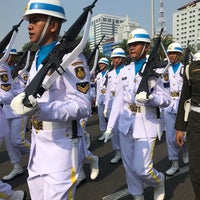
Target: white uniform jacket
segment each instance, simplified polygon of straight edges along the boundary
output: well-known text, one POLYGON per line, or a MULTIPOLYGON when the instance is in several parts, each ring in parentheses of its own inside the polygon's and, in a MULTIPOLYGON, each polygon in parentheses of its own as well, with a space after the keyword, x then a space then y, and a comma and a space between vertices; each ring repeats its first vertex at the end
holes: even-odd
POLYGON ((96 97, 96 84, 94 82, 90 82, 90 96, 91 100, 95 99, 96 97))
MULTIPOLYGON (((20 93, 23 92, 27 82, 28 76, 28 71, 24 71, 21 75, 21 76, 19 75, 16 77, 12 83, 13 85, 13 95, 15 96, 20 93)), ((23 116, 19 115, 18 115, 11 109, 10 104, 5 104, 3 108, 4 111, 7 119, 13 119, 18 118, 23 116)), ((19 72, 20 74, 20 71, 19 72)))
POLYGON ((120 71, 117 88, 117 91, 114 99, 109 121, 108 123, 108 127, 113 128, 118 118, 118 127, 119 131, 126 135, 130 130, 132 133, 134 138, 149 138, 158 136, 158 122, 156 112, 158 106, 164 107, 168 106, 170 102, 170 98, 168 89, 165 89, 163 82, 160 78, 156 84, 156 77, 152 78, 149 82, 149 88, 154 88, 152 94, 154 98, 151 100, 149 100, 147 104, 143 104, 135 102, 135 95, 142 77, 137 73, 135 76, 135 68, 134 63, 130 63, 129 65, 125 67, 120 71), (131 111, 131 106, 136 104, 138 111, 134 112, 131 111))
POLYGON ((10 67, 6 64, 4 64, 4 63, 0 65, 0 105, 1 103, 0 110, 0 129, 1 129, 0 133, 0 137, 1 137, 8 133, 9 131, 7 120, 3 111, 2 106, 4 106, 6 104, 10 104, 10 103, 14 96, 13 92, 12 83, 10 67))
POLYGON ((107 70, 103 77, 102 72, 99 72, 96 77, 96 100, 99 105, 101 105, 105 104, 105 98, 106 86, 104 84, 106 80, 106 76, 108 72, 107 70))
MULTIPOLYGON (((58 77, 49 90, 45 92, 41 98, 37 98, 38 103, 40 108, 39 112, 34 115, 38 121, 43 121, 43 125, 46 124, 50 127, 44 128, 37 133, 36 129, 34 127, 32 136, 30 157, 29 162, 30 166, 32 161, 34 162, 38 172, 42 174, 46 174, 66 170, 72 169, 72 159, 71 161, 72 154, 71 150, 72 146, 71 142, 72 128, 72 120, 77 120, 78 129, 77 133, 80 137, 82 130, 79 123, 80 119, 84 118, 89 116, 90 112, 89 77, 89 71, 87 66, 85 57, 82 54, 74 60, 68 67, 66 71, 63 75, 58 77)), ((36 69, 36 60, 34 60, 30 72, 30 76, 28 82, 33 79, 37 72, 36 69)))
MULTIPOLYGON (((116 69, 111 70, 113 71, 108 72, 108 81, 106 91, 105 107, 106 110, 111 110, 112 106, 113 100, 115 96, 116 91, 119 77, 119 74, 116 73, 116 69)), ((120 70, 122 70, 121 68, 120 70)))
POLYGON ((172 113, 176 114, 178 110, 178 106, 180 98, 183 82, 183 75, 181 75, 182 70, 183 66, 183 65, 181 62, 175 74, 171 65, 168 69, 168 74, 167 74, 164 76, 166 84, 168 84, 170 90, 171 102, 169 106, 165 108, 164 108, 166 112, 172 113))

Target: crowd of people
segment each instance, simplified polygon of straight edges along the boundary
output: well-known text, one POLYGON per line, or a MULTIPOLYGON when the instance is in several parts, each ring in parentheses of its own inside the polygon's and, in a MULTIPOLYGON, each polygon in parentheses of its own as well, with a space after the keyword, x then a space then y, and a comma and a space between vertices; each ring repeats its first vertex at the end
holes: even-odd
POLYGON ((77 187, 86 177, 83 167, 85 163, 89 163, 91 171, 90 176, 92 180, 97 179, 99 172, 99 156, 93 154, 89 149, 91 143, 90 135, 87 131, 87 122, 93 114, 97 112, 101 134, 97 141, 106 143, 110 140, 115 155, 109 162, 113 164, 121 162, 124 168, 128 190, 134 200, 144 200, 144 184, 154 188, 154 200, 165 200, 165 177, 175 175, 179 170, 179 154, 181 150, 184 164, 189 164, 189 171, 195 194, 196 200, 200 200, 200 180, 199 129, 199 84, 198 80, 199 62, 198 56, 187 67, 180 61, 184 50, 179 43, 173 42, 168 46, 166 52, 169 63, 160 68, 154 63, 155 67, 147 65, 151 57, 151 52, 150 48, 151 40, 149 33, 143 28, 136 28, 130 34, 127 42, 128 54, 120 47, 114 48, 110 57, 101 57, 98 62, 98 73, 91 74, 85 55, 81 53, 67 66, 67 70, 53 82, 51 87, 39 98, 33 95, 26 96, 24 89, 34 78, 43 65, 43 61, 57 44, 62 23, 66 21, 64 9, 60 0, 43 0, 39 1, 31 0, 27 4, 23 19, 28 21, 28 29, 30 42, 39 46, 29 71, 23 70, 13 79, 14 59, 17 54, 16 49, 12 48, 9 53, 10 54, 6 62, 0 64, 0 112, 1 116, 0 125, 1 130, 0 143, 5 142, 6 147, 13 170, 3 177, 0 183, 0 199, 17 200, 24 200, 26 196, 25 192, 21 190, 14 191, 10 184, 2 182, 13 179, 24 172, 20 162, 24 153, 29 154, 29 160, 27 164, 28 174, 27 182, 30 194, 32 200, 74 200, 77 187), (156 141, 161 139, 163 131, 165 133, 168 155, 171 166, 165 173, 159 172, 154 166, 153 158, 156 141), (31 118, 31 141, 26 140, 27 124, 31 118), (152 67, 152 73, 144 79, 146 67, 152 67), (148 87, 141 90, 141 82, 145 80, 148 87), (23 103, 28 98, 30 106, 23 103), (126 63, 128 57, 131 62, 126 63))

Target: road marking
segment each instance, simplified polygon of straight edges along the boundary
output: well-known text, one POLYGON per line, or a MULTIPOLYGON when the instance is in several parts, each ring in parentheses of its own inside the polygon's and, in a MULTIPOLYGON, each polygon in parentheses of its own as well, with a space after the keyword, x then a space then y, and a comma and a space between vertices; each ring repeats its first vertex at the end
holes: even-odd
POLYGON ((118 199, 129 195, 128 189, 127 188, 125 189, 120 191, 104 197, 103 196, 102 200, 118 200, 118 199))
MULTIPOLYGON (((125 197, 129 195, 128 189, 127 188, 122 190, 121 190, 117 192, 106 196, 101 199, 103 200, 118 200, 120 198, 125 197)), ((179 172, 178 172, 173 176, 164 176, 166 177, 166 181, 167 180, 177 177, 175 176, 178 176, 187 172, 188 172, 189 168, 188 165, 182 168, 180 168, 179 172)), ((147 185, 145 188, 148 187, 147 185)))

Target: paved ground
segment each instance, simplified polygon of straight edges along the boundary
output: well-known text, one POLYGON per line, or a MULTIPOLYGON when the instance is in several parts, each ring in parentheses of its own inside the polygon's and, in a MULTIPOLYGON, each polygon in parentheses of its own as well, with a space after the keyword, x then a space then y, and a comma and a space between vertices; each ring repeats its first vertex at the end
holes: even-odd
MULTIPOLYGON (((100 157, 100 173, 97 179, 93 181, 89 179, 90 174, 89 165, 86 164, 84 167, 87 177, 86 181, 81 184, 77 189, 76 196, 75 200, 130 200, 132 199, 127 190, 125 175, 122 163, 116 164, 110 164, 110 160, 114 155, 111 146, 110 142, 105 144, 97 140, 100 136, 100 132, 98 128, 98 119, 96 114, 88 121, 87 128, 88 132, 91 133, 92 138, 92 143, 90 149, 92 152, 100 157)), ((188 173, 188 166, 184 165, 180 160, 181 169, 177 175, 173 177, 166 177, 166 196, 165 200, 194 200, 194 196, 188 173)), ((169 168, 170 164, 167 158, 167 153, 165 139, 163 136, 162 141, 158 142, 155 149, 155 153, 154 157, 155 167, 160 171, 165 172, 169 168)), ((23 166, 25 170, 24 174, 8 182, 12 185, 14 189, 24 189, 27 193, 27 199, 30 200, 30 196, 28 190, 27 183, 26 185, 27 172, 26 167, 28 156, 24 154, 23 159, 23 166)), ((6 151, 3 144, 1 151, 0 159, 1 165, 0 177, 1 177, 8 173, 12 168, 6 151)), ((145 187, 145 200, 153 200, 153 189, 149 187, 145 187)), ((28 136, 30 139, 30 134, 28 136)))

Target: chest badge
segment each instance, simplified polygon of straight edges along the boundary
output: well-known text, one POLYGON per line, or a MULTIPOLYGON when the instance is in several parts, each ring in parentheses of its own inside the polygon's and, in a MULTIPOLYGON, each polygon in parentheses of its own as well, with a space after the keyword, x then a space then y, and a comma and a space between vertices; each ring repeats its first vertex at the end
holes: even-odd
POLYGON ((168 74, 164 74, 164 76, 163 76, 165 81, 168 81, 169 79, 169 75, 168 74))
POLYGON ((76 77, 81 80, 83 80, 84 79, 86 74, 85 75, 85 71, 83 67, 79 66, 80 67, 76 67, 75 70, 76 77))
POLYGON ((6 83, 7 81, 8 83, 8 75, 6 74, 2 74, 1 77, 1 81, 6 83))

